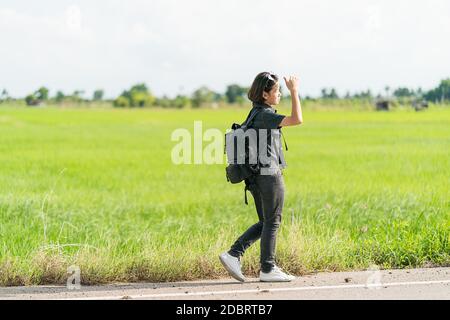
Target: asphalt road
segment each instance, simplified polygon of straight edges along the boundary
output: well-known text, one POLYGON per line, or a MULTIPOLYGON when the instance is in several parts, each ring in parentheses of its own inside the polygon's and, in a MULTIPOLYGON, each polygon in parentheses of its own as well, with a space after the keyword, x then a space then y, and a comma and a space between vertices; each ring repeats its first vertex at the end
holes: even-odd
POLYGON ((263 300, 286 299, 359 299, 436 299, 450 300, 450 267, 444 268, 409 269, 395 270, 373 270, 353 272, 320 273, 302 276, 289 283, 262 283, 256 278, 249 279, 244 283, 238 282, 231 278, 222 279, 167 283, 114 284, 102 286, 83 286, 79 289, 69 289, 65 286, 0 287, 0 299, 86 299, 90 300, 119 299, 192 299, 203 300, 212 299, 263 300))

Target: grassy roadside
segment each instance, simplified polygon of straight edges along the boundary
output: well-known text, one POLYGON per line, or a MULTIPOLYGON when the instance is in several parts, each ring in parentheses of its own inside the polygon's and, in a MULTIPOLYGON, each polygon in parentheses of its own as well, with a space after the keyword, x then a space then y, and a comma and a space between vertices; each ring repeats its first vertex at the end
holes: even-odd
MULTIPOLYGON (((1 106, 0 114, 0 285, 66 283, 68 265, 78 265, 81 270, 82 283, 87 284, 121 281, 168 281, 223 277, 225 273, 216 256, 228 248, 239 234, 256 221, 252 199, 248 207, 243 204, 243 186, 231 186, 224 178, 224 165, 173 165, 169 154, 175 142, 170 141, 171 132, 178 127, 193 130, 193 120, 203 120, 203 128, 217 128, 223 131, 246 115, 246 109, 206 110, 147 110, 27 108, 10 108, 1 106)), ((365 269, 374 263, 384 268, 395 268, 450 265, 450 193, 448 179, 450 175, 450 109, 433 107, 420 113, 405 109, 392 112, 305 110, 303 126, 284 129, 290 150, 286 153, 288 167, 285 172, 286 202, 278 244, 279 265, 295 275, 313 271, 365 269)), ((244 273, 255 276, 258 271, 259 244, 255 244, 244 257, 244 273)))

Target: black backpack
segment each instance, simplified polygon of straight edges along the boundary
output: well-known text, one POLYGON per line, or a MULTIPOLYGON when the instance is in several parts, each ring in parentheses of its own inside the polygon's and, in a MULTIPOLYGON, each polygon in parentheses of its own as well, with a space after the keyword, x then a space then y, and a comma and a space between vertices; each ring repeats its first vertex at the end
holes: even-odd
MULTIPOLYGON (((261 107, 254 107, 249 113, 245 121, 241 124, 233 123, 231 127, 231 131, 225 134, 225 143, 224 152, 227 156, 228 162, 226 169, 226 175, 227 181, 233 184, 236 184, 241 182, 253 175, 259 173, 260 168, 257 160, 255 164, 249 162, 252 145, 251 147, 247 141, 245 141, 244 155, 237 152, 237 130, 242 130, 240 133, 244 132, 252 126, 254 118, 262 109, 261 107), (238 159, 243 157, 245 159, 244 163, 239 163, 238 159), (233 141, 235 143, 227 144, 227 142, 233 141)), ((245 203, 248 204, 246 192, 248 189, 246 184, 244 191, 245 193, 245 203)))
MULTIPOLYGON (((240 125, 234 122, 231 127, 231 131, 225 134, 225 143, 224 152, 227 156, 228 162, 226 169, 226 175, 227 181, 233 184, 237 184, 254 175, 260 173, 260 168, 258 158, 257 159, 256 164, 251 164, 249 160, 252 148, 247 141, 245 143, 244 154, 238 154, 236 146, 237 135, 235 131, 239 129, 243 132, 252 127, 253 121, 256 116, 262 109, 262 107, 254 106, 248 115, 245 121, 240 125), (245 163, 239 163, 238 159, 240 156, 245 158, 245 163), (234 141, 234 144, 228 145, 226 141, 234 141)), ((245 203, 248 204, 246 191, 248 190, 247 183, 244 190, 245 196, 245 203)), ((283 138, 286 152, 288 149, 284 136, 280 128, 281 135, 283 138)))

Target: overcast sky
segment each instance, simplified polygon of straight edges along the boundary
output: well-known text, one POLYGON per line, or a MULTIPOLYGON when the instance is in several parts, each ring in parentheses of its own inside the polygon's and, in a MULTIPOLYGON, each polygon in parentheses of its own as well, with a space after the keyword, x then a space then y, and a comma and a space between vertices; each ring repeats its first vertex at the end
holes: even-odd
POLYGON ((38 1, 0 0, 0 89, 6 88, 12 97, 22 96, 45 84, 53 96, 58 89, 70 94, 77 89, 84 89, 89 97, 96 88, 104 88, 106 97, 113 97, 136 82, 145 82, 156 95, 189 94, 203 84, 222 93, 227 84, 236 83, 248 86, 259 71, 272 71, 282 76, 293 73, 300 77, 300 94, 318 95, 322 87, 334 87, 342 94, 371 88, 377 94, 387 85, 428 89, 437 85, 440 79, 450 76, 450 0, 379 0, 321 0, 284 1, 188 0, 138 0, 58 1, 44 0, 38 1))

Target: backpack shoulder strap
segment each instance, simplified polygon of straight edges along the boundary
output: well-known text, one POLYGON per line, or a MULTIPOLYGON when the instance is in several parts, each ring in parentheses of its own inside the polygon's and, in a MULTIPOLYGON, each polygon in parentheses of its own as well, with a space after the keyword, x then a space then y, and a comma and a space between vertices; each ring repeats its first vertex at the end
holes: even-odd
POLYGON ((262 109, 261 107, 253 107, 246 119, 242 125, 242 126, 246 125, 248 127, 252 121, 253 121, 255 117, 262 109))
POLYGON ((281 130, 280 128, 280 133, 283 138, 283 139, 285 146, 285 150, 288 151, 288 147, 286 142, 285 137, 282 131, 281 130))

